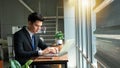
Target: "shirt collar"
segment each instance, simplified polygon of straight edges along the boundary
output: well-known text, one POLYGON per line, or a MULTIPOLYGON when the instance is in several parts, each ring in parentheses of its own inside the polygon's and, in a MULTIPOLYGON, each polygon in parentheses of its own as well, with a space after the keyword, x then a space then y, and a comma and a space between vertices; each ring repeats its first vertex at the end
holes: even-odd
POLYGON ((31 36, 35 33, 32 33, 26 26, 26 29, 28 32, 31 38, 33 37, 31 36))

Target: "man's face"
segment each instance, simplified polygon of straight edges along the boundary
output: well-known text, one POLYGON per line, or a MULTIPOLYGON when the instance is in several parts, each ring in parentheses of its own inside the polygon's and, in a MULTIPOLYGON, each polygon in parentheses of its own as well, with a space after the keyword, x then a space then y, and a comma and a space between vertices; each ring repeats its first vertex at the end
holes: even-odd
POLYGON ((38 21, 36 21, 33 23, 32 24, 29 20, 28 28, 32 33, 36 33, 41 30, 42 25, 42 21, 36 20, 38 21))

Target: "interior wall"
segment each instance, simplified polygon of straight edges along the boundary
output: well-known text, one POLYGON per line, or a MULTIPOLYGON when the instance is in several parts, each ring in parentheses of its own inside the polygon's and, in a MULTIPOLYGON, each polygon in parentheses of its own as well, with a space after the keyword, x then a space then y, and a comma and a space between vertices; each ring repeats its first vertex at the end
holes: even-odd
POLYGON ((12 26, 22 26, 26 24, 27 20, 28 19, 26 19, 28 14, 30 13, 27 9, 22 6, 24 5, 22 5, 16 0, 0 0, 1 4, 1 13, 0 17, 1 21, 1 37, 5 39, 7 38, 7 35, 12 33, 12 26))
POLYGON ((0 39, 1 37, 1 16, 2 18, 1 13, 1 9, 2 7, 1 2, 3 1, 0 0, 0 39))
POLYGON ((41 4, 40 2, 42 8, 41 9, 41 13, 45 16, 56 16, 56 11, 57 7, 56 9, 57 5, 57 0, 40 0, 41 4))
POLYGON ((41 0, 23 0, 30 8, 36 12, 39 12, 39 4, 40 6, 39 1, 41 0))
MULTIPOLYGON (((1 33, 1 38, 6 39, 8 34, 12 34, 12 26, 23 26, 27 24, 27 18, 28 14, 32 13, 27 9, 17 0, 0 0, 0 23, 1 27, 0 28, 1 32, 0 35, 1 33)), ((55 0, 22 0, 29 5, 27 6, 30 6, 30 8, 37 12, 41 12, 43 16, 56 16, 56 12, 57 2, 59 1, 55 0)), ((59 23, 60 24, 62 24, 64 23, 62 19, 59 23)), ((61 30, 61 28, 58 29, 61 30)), ((63 26, 65 25, 61 25, 63 26)))

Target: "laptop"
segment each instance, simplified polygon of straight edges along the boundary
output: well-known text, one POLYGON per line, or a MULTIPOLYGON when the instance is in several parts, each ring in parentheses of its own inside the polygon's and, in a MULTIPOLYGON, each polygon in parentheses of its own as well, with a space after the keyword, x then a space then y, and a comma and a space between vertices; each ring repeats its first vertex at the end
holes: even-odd
POLYGON ((75 44, 75 40, 73 39, 68 39, 70 40, 66 40, 65 43, 64 43, 62 48, 59 53, 55 54, 46 54, 43 56, 49 56, 47 57, 56 56, 62 56, 66 54, 67 54, 67 53, 71 47, 72 48, 75 44))

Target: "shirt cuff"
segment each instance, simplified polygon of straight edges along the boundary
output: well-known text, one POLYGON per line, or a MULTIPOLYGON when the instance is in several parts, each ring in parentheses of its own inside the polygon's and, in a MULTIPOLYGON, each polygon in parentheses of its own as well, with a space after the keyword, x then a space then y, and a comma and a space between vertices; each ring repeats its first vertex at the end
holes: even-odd
POLYGON ((43 55, 42 52, 44 51, 40 50, 38 51, 38 55, 43 55))

